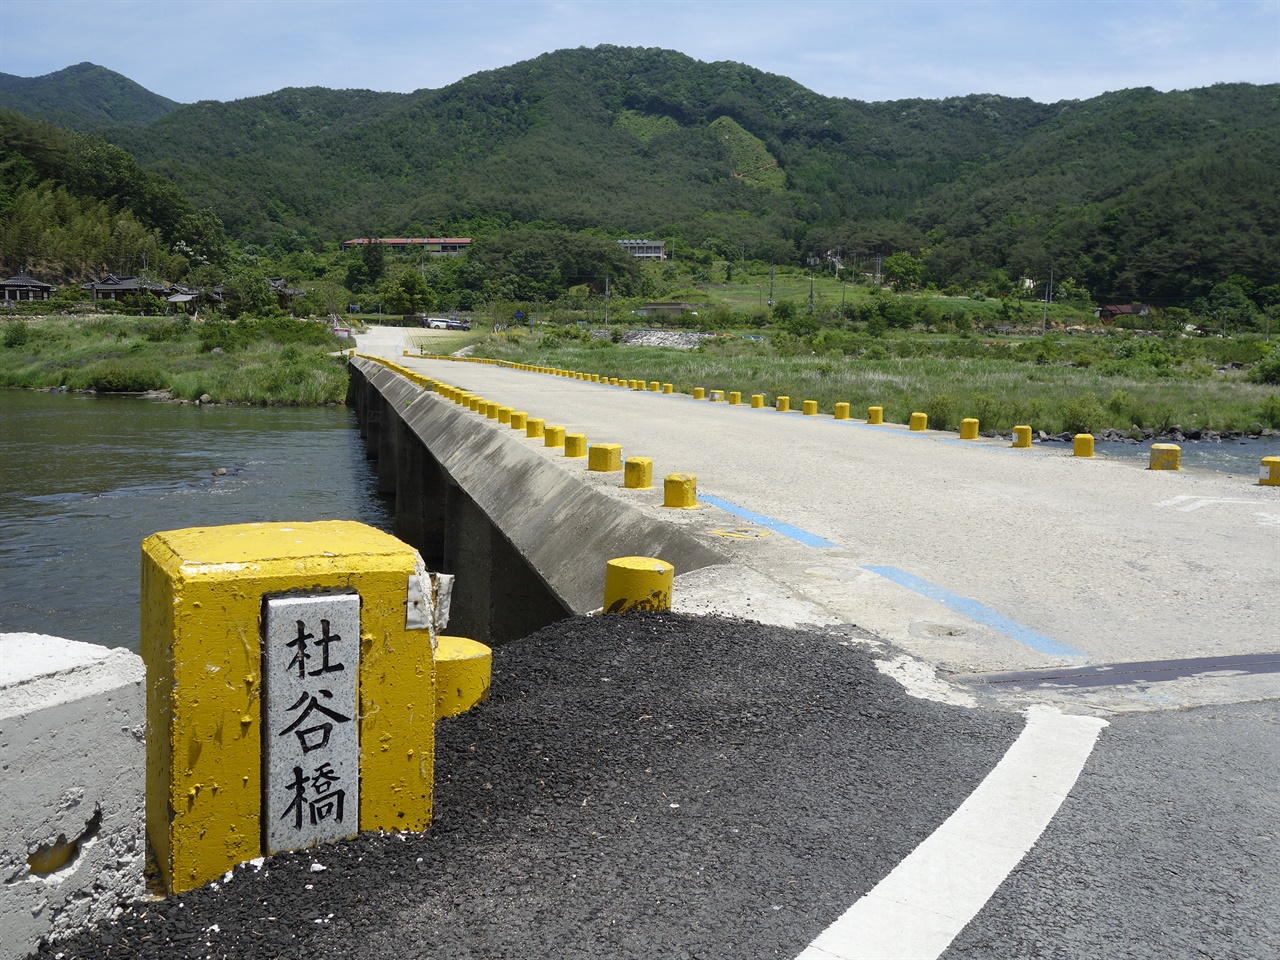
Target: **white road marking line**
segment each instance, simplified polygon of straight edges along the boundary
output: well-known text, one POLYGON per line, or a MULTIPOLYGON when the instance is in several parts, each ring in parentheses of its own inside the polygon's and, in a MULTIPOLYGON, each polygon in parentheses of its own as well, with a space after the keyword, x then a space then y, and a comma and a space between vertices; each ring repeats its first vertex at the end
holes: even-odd
POLYGON ((1201 497, 1186 495, 1181 495, 1170 499, 1156 503, 1156 507, 1172 507, 1181 512, 1191 512, 1212 504, 1226 504, 1231 503, 1256 504, 1258 500, 1249 500, 1225 498, 1201 497))
POLYGON ((875 887, 854 904, 803 951, 796 960, 935 960, 979 911, 1036 842, 1075 783, 1107 721, 1097 717, 1066 715, 1045 706, 1030 707, 1025 729, 1006 754, 956 812, 875 887))

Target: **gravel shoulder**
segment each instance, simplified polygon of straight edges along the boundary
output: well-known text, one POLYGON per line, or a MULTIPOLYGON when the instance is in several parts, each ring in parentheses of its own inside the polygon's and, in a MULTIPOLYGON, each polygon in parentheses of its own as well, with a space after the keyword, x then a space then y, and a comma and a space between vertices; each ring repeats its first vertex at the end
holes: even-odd
POLYGON ((435 823, 424 835, 364 835, 351 841, 240 866, 230 880, 162 901, 137 904, 112 923, 40 949, 39 957, 287 957, 580 958, 792 958, 949 816, 1004 753, 1023 727, 1019 716, 915 700, 877 671, 868 648, 850 633, 789 630, 731 619, 653 614, 568 619, 496 650, 491 700, 437 727, 435 823))

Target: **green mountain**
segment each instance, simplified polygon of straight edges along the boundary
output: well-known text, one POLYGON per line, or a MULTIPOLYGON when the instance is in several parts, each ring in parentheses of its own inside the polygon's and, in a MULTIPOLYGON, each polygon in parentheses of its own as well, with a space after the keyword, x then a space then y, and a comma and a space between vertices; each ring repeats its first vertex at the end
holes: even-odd
POLYGON ((153 93, 131 80, 106 68, 85 62, 40 77, 28 78, 0 73, 0 106, 73 129, 95 131, 112 126, 143 125, 159 119, 179 107, 178 103, 153 93))
POLYGON ((240 241, 291 248, 359 235, 490 236, 514 226, 666 238, 674 252, 785 263, 822 255, 910 251, 925 260, 927 279, 941 286, 970 284, 991 277, 1070 277, 1100 298, 1175 300, 1200 294, 1234 273, 1261 287, 1280 282, 1280 86, 1226 85, 1168 94, 1135 89, 1053 104, 989 95, 873 103, 819 96, 790 80, 732 62, 706 63, 666 50, 603 46, 551 53, 433 90, 402 94, 306 87, 232 102, 181 105, 145 123, 113 126, 103 134, 137 158, 143 168, 175 184, 196 208, 211 208, 240 241))

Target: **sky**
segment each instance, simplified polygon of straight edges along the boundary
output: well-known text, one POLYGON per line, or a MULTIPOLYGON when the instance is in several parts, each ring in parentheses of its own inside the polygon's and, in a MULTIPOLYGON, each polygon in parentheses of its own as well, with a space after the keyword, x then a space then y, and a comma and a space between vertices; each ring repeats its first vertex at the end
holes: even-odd
POLYGON ((31 77, 86 61, 105 66, 174 101, 233 100, 302 85, 404 92, 444 86, 475 73, 516 63, 553 50, 606 44, 666 48, 705 61, 730 60, 790 78, 820 94, 872 101, 993 93, 1045 102, 1093 97, 1107 91, 1147 85, 1163 91, 1227 82, 1280 83, 1280 0, 641 0, 98 0, 0 0, 0 72, 31 77))

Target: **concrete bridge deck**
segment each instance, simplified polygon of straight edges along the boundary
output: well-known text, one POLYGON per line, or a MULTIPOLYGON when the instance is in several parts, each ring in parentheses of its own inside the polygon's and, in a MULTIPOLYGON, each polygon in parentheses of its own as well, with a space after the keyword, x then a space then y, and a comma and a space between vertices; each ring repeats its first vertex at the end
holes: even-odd
POLYGON ((1059 683, 1016 685, 1019 696, 1067 700, 1096 711, 1267 699, 1280 693, 1274 662, 1280 618, 1280 490, 1241 477, 1204 471, 1150 471, 1131 461, 1075 458, 1063 444, 1018 450, 1001 440, 958 441, 956 434, 812 416, 633 390, 493 365, 403 356, 399 330, 361 345, 366 352, 587 436, 589 443, 620 443, 624 455, 653 458, 655 490, 622 490, 620 473, 589 473, 585 463, 475 413, 475 430, 501 433, 505 442, 533 449, 578 479, 695 535, 729 557, 729 566, 706 571, 688 589, 685 606, 769 621, 771 609, 786 608, 784 622, 855 623, 950 676, 962 679, 1056 667, 1143 663, 1133 673, 1150 673, 1152 661, 1186 677, 1158 683, 1076 685, 1065 695, 1059 683), (660 477, 673 472, 697 474, 701 510, 663 509, 660 477))

